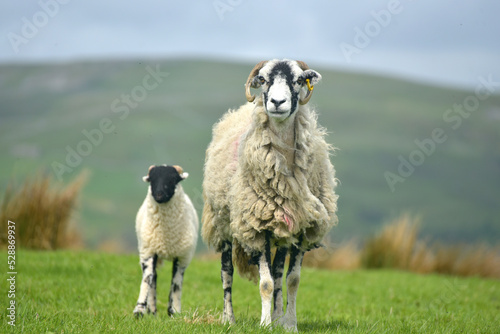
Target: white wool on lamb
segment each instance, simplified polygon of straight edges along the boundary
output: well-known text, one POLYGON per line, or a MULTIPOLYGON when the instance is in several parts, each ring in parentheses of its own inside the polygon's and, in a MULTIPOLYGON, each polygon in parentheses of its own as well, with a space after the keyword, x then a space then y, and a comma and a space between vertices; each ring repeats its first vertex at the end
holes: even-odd
POLYGON ((147 312, 156 313, 156 268, 164 260, 173 261, 172 278, 168 307, 168 311, 170 315, 181 311, 181 302, 182 284, 184 272, 191 261, 196 249, 199 222, 196 211, 190 199, 184 192, 179 182, 185 179, 188 175, 178 166, 162 166, 151 166, 147 175, 143 179, 150 184, 146 197, 137 214, 136 221, 136 229, 140 259, 143 275, 140 292, 134 314, 141 315, 147 312))
POLYGON ((267 325, 271 322, 270 309, 270 299, 274 296, 274 309, 272 317, 288 329, 296 330, 295 298, 300 272, 300 263, 305 252, 318 246, 325 235, 337 222, 337 201, 335 172, 328 156, 333 149, 324 139, 326 131, 317 125, 317 115, 308 104, 314 86, 321 78, 319 73, 310 69, 303 62, 287 60, 272 60, 258 63, 248 77, 246 88, 247 103, 236 110, 229 110, 213 128, 213 138, 206 152, 205 169, 203 188, 205 202, 202 219, 202 236, 209 245, 222 253, 222 273, 224 292, 224 321, 234 322, 231 300, 232 272, 231 253, 234 245, 236 257, 235 261, 241 274, 251 276, 259 271, 262 306, 261 324, 267 325), (284 260, 289 248, 292 256, 287 277, 289 286, 287 314, 283 313, 281 289, 284 260), (270 247, 278 247, 271 274, 270 247), (257 97, 250 95, 250 87, 257 88, 262 87, 262 93, 257 97))

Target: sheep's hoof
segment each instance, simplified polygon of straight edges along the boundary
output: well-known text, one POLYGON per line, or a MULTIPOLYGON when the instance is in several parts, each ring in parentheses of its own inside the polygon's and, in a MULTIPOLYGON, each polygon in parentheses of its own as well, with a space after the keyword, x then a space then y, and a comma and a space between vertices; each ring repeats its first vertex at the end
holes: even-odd
POLYGON ((222 323, 227 324, 234 324, 236 323, 235 319, 234 314, 228 314, 224 313, 222 319, 222 323))
POLYGON ((142 318, 148 311, 146 307, 142 305, 137 305, 134 309, 133 313, 136 318, 142 318))
POLYGON ((174 308, 170 306, 169 308, 168 306, 168 315, 171 317, 175 316, 178 312, 174 310, 174 308))
POLYGON ((285 316, 278 319, 277 319, 275 323, 279 325, 288 332, 298 332, 297 325, 296 321, 290 320, 285 316))
POLYGON ((281 320, 284 316, 284 312, 274 311, 271 318, 272 323, 276 323, 282 325, 280 322, 281 320))

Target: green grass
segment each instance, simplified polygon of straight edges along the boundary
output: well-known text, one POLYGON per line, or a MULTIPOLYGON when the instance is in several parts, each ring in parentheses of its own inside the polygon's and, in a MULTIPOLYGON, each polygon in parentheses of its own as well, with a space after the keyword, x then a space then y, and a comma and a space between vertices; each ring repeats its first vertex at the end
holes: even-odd
MULTIPOLYGON (((7 322, 5 307, 8 303, 5 273, 1 281, 2 301, 0 332, 5 333, 240 333, 263 333, 258 324, 260 317, 260 299, 257 286, 236 277, 234 284, 234 305, 237 323, 232 326, 220 324, 218 320, 222 309, 222 293, 218 261, 195 259, 186 272, 183 295, 183 313, 173 318, 168 318, 166 307, 170 277, 170 263, 159 269, 158 288, 158 315, 135 319, 132 314, 138 293, 141 275, 137 255, 113 255, 91 252, 37 252, 21 250, 17 252, 16 265, 16 325, 14 330, 7 322)), ((500 327, 500 281, 475 278, 459 278, 435 275, 420 275, 404 272, 384 270, 378 271, 327 271, 303 268, 297 310, 299 331, 306 333, 338 332, 351 333, 496 333, 500 327)), ((282 333, 283 329, 277 328, 268 332, 282 333)))

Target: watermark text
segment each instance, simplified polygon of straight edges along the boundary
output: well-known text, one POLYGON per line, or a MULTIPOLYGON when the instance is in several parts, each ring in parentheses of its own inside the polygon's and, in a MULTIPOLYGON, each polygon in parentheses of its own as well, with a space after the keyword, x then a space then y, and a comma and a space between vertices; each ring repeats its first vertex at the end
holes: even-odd
POLYGON ((8 235, 7 244, 8 242, 7 261, 8 266, 7 279, 8 283, 7 296, 9 301, 7 309, 7 314, 8 324, 15 327, 16 313, 16 277, 17 273, 16 268, 16 227, 15 222, 8 220, 7 230, 8 235))

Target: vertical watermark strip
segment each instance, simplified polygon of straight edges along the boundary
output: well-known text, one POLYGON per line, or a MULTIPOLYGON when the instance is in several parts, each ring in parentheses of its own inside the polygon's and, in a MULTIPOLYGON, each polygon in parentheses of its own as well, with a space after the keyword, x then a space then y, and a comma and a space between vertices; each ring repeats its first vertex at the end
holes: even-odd
POLYGON ((16 268, 16 243, 15 222, 8 220, 8 250, 7 255, 8 273, 7 271, 8 290, 7 294, 9 302, 7 309, 7 318, 9 319, 8 324, 15 327, 16 313, 16 277, 17 273, 16 268))

